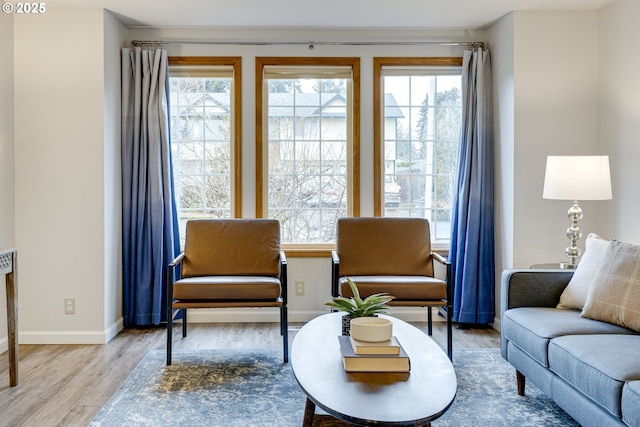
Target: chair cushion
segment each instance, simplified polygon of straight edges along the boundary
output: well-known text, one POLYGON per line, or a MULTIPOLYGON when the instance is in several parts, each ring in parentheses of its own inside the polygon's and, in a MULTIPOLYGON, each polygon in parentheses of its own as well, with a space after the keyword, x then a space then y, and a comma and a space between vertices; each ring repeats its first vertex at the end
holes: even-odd
POLYGON ((548 346, 551 339, 565 335, 582 334, 635 334, 631 330, 615 325, 580 317, 580 311, 543 307, 520 307, 504 311, 501 326, 503 336, 545 367, 549 367, 548 354, 548 346))
MULTIPOLYGON (((418 301, 431 300, 438 300, 446 298, 446 282, 439 279, 426 276, 349 276, 356 284, 360 293, 363 298, 375 293, 388 293, 396 298, 391 302, 409 301, 414 300, 418 301)), ((341 277, 339 281, 341 295, 351 297, 352 293, 346 277, 341 277)))
POLYGON ((281 287, 280 282, 277 278, 268 276, 202 276, 182 279, 174 282, 173 291, 174 298, 180 300, 216 300, 221 301, 244 300, 274 300, 280 297, 281 291, 281 287))
POLYGON ((425 219, 415 218, 372 218, 359 217, 355 218, 339 218, 337 226, 337 252, 340 259, 340 276, 364 276, 383 275, 398 276, 402 275, 423 276, 433 276, 433 268, 431 254, 429 222, 425 219))
POLYGON ((278 276, 279 272, 280 230, 279 220, 270 219, 229 219, 227 220, 196 220, 188 221, 186 227, 186 235, 184 252, 185 256, 182 266, 182 277, 221 275, 231 276, 238 275, 278 276))
POLYGON ((621 417, 621 400, 623 392, 623 387, 626 381, 640 379, 640 335, 620 335, 614 334, 600 335, 596 334, 583 336, 565 336, 553 339, 549 345, 549 367, 553 372, 596 402, 616 417, 621 417))

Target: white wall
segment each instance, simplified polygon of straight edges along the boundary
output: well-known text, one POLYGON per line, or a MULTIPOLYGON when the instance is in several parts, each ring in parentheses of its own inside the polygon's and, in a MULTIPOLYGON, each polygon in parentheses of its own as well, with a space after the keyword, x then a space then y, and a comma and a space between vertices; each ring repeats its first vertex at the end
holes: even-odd
POLYGON ((15 182, 16 203, 15 239, 20 251, 20 343, 105 343, 118 325, 107 325, 118 313, 113 307, 118 300, 119 263, 118 258, 119 220, 115 217, 119 208, 118 181, 114 176, 119 168, 119 146, 118 119, 110 118, 118 109, 118 76, 109 75, 119 69, 117 54, 104 52, 106 27, 112 34, 107 34, 108 46, 113 48, 122 32, 102 9, 77 9, 71 10, 48 8, 47 13, 36 17, 16 15, 14 24, 15 74, 15 182), (65 315, 63 301, 70 296, 76 299, 76 315, 65 315))
MULTIPOLYGON (((541 199, 547 155, 579 154, 609 154, 598 149, 598 12, 515 12, 500 19, 488 31, 492 52, 495 104, 497 171, 496 245, 497 249, 496 272, 496 315, 500 314, 500 273, 507 268, 526 268, 537 263, 567 261, 563 251, 569 243, 565 233, 570 224, 566 214, 571 202, 541 199)), ((586 217, 579 224, 584 236, 591 231, 598 232, 598 202, 581 202, 586 217)))
MULTIPOLYGON (((13 67, 13 15, 2 13, 0 17, 0 70, 0 248, 10 248, 14 246, 14 153, 13 142, 14 138, 13 109, 14 94, 13 85, 14 76, 13 67)), ((0 353, 7 350, 6 296, 4 281, 6 276, 0 274, 0 353)))
POLYGON ((502 271, 506 266, 513 266, 514 236, 515 184, 514 153, 515 149, 514 134, 514 105, 515 101, 514 88, 514 14, 508 14, 489 28, 488 33, 493 78, 495 169, 495 242, 496 260, 495 271, 496 275, 495 312, 499 322, 500 304, 500 289, 499 282, 502 271))
POLYGON ((126 44, 126 28, 110 13, 106 12, 103 17, 104 21, 103 33, 104 37, 103 47, 104 87, 104 170, 103 174, 104 184, 104 233, 103 237, 104 247, 104 323, 106 330, 106 340, 112 339, 122 327, 122 211, 121 182, 121 50, 126 44))
POLYGON ((602 151, 610 154, 613 192, 613 200, 601 206, 600 219, 600 227, 604 236, 640 245, 640 227, 638 227, 636 212, 640 211, 640 170, 638 166, 640 158, 640 58, 637 53, 638 47, 638 17, 640 17, 640 3, 636 0, 618 0, 602 10, 600 14, 599 63, 599 140, 602 151))
MULTIPOLYGON (((547 155, 579 154, 583 155, 602 154, 598 147, 598 110, 597 105, 598 67, 598 12, 573 12, 561 13, 517 12, 515 16, 514 51, 514 91, 515 95, 514 126, 515 133, 514 148, 515 192, 513 266, 527 267, 534 263, 566 261, 564 249, 570 244, 565 231, 571 225, 566 213, 572 202, 541 199, 547 155)), ((581 202, 585 217, 579 224, 584 236, 591 231, 597 231, 598 215, 597 204, 607 202, 581 202)))

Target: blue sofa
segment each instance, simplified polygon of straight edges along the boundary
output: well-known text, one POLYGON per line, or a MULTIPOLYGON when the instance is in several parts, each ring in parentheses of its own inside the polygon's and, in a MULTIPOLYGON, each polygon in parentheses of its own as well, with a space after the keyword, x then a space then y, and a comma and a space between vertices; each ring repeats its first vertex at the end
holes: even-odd
POLYGON ((562 293, 571 278, 572 271, 560 270, 537 270, 513 269, 503 271, 501 281, 501 355, 516 368, 517 393, 524 395, 525 378, 530 380, 578 422, 584 426, 625 426, 640 427, 640 334, 630 329, 604 322, 580 317, 580 311, 556 308, 562 293))

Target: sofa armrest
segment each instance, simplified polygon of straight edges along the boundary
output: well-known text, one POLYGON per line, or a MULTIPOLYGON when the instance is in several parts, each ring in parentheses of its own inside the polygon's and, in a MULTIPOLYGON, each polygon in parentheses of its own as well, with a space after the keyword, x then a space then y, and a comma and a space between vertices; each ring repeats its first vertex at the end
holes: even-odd
POLYGON ((567 285, 573 274, 573 270, 542 270, 520 269, 512 269, 503 271, 501 279, 501 309, 503 312, 510 308, 521 307, 554 307, 559 303, 560 296, 567 285))
MULTIPOLYGON (((574 270, 510 269, 502 271, 501 282, 501 321, 503 320, 504 312, 509 309, 519 307, 554 307, 558 304, 560 296, 572 277, 574 270)), ((503 333, 501 333, 501 356, 507 360, 507 341, 503 333)))

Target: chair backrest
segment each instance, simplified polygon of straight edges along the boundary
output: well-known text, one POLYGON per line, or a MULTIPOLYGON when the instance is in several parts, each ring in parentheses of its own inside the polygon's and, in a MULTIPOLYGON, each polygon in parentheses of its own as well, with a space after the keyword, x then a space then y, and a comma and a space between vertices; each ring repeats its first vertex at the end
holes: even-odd
POLYGON ((184 252, 185 256, 182 267, 182 277, 206 276, 215 275, 251 275, 274 276, 279 275, 280 225, 278 220, 272 219, 213 219, 187 221, 184 252))
POLYGON ((340 259, 340 276, 373 275, 410 275, 433 276, 433 262, 431 254, 429 221, 425 219, 415 218, 387 218, 377 217, 373 218, 357 217, 355 218, 339 218, 337 226, 337 252, 340 259))

